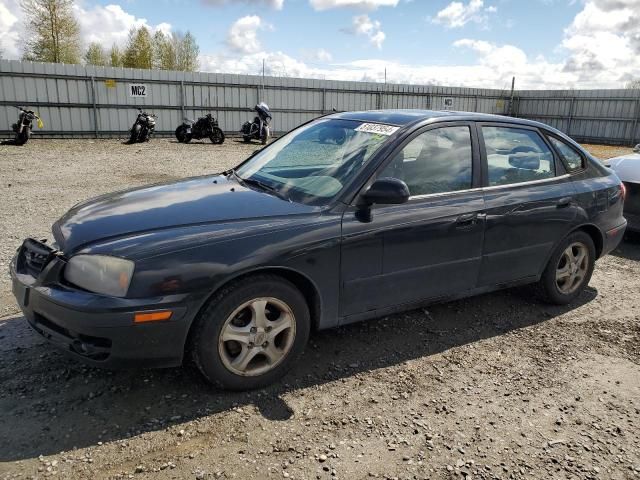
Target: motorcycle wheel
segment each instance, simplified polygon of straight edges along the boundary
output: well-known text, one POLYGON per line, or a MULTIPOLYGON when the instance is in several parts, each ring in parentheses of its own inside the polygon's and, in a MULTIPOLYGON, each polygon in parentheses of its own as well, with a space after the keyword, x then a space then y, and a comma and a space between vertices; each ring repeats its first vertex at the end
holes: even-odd
POLYGON ((251 137, 246 135, 243 135, 243 140, 245 143, 249 143, 251 141, 251 137))
POLYGON ((269 127, 264 127, 262 134, 260 138, 262 145, 266 145, 268 143, 270 136, 270 134, 269 127))
POLYGON ((141 129, 141 126, 136 124, 132 127, 130 137, 129 143, 132 144, 136 143, 139 141, 141 129))
POLYGON ((221 144, 225 141, 225 136, 223 132, 220 128, 216 127, 214 127, 211 134, 209 138, 213 144, 221 144))
POLYGON ((176 138, 180 143, 184 143, 185 139, 187 135, 186 130, 187 130, 185 126, 181 125, 176 129, 175 134, 176 138))
POLYGON ((17 134, 15 140, 15 144, 20 146, 26 144, 30 137, 30 129, 26 128, 24 128, 22 132, 17 134))

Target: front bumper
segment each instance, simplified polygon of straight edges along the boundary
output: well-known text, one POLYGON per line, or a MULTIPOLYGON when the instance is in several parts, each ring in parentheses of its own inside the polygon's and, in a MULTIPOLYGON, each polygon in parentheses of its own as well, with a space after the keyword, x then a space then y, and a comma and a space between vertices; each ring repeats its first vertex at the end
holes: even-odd
POLYGON ((176 366, 182 363, 184 348, 190 325, 201 303, 201 299, 186 295, 171 295, 142 299, 107 297, 54 284, 45 284, 30 274, 17 271, 15 258, 10 266, 13 293, 29 324, 37 333, 66 353, 91 365, 111 368, 134 367, 165 367, 176 366), (138 324, 134 323, 134 313, 155 310, 169 310, 173 312, 170 320, 138 324))

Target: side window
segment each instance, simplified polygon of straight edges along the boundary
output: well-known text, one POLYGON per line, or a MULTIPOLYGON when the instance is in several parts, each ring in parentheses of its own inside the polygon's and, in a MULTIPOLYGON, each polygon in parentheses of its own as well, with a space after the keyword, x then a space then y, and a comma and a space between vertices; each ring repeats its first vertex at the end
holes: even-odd
POLYGON ((563 141, 554 137, 550 136, 548 138, 559 153, 564 161, 569 172, 577 171, 584 168, 584 161, 582 156, 572 147, 563 141))
POLYGON ((427 131, 419 135, 404 147, 383 170, 379 177, 391 177, 403 180, 408 185, 411 196, 457 191, 471 188, 472 182, 472 147, 469 126, 456 126, 439 128, 427 131))
POLYGON ((555 167, 553 154, 542 138, 536 131, 509 127, 499 127, 483 126, 482 131, 486 149, 488 169, 488 180, 490 186, 506 185, 511 184, 551 178, 555 176, 555 167))

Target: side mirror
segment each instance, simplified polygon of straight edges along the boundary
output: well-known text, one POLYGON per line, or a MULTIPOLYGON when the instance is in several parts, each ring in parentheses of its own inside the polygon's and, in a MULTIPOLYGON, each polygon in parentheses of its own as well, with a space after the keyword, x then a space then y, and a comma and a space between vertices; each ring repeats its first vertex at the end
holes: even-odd
POLYGON ((364 202, 368 205, 377 204, 402 204, 408 201, 410 194, 408 186, 401 180, 394 178, 380 178, 375 181, 364 194, 363 197, 364 202))

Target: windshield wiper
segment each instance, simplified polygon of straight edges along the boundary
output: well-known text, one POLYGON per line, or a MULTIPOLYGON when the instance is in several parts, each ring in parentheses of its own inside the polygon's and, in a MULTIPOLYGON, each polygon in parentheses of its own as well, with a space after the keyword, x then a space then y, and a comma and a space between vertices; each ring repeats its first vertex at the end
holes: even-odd
POLYGON ((281 199, 286 201, 291 202, 291 199, 276 188, 259 180, 252 178, 246 178, 240 177, 233 169, 229 171, 229 175, 233 175, 233 176, 240 184, 247 185, 251 185, 276 196, 281 199))

